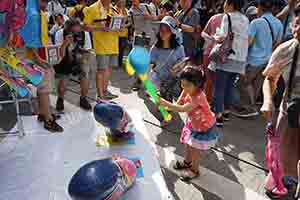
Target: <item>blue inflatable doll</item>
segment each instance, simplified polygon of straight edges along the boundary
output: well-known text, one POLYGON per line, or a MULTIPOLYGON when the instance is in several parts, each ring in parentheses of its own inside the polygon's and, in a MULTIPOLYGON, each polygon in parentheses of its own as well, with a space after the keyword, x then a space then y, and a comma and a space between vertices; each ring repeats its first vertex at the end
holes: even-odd
POLYGON ((125 158, 108 158, 100 160, 93 161, 81 167, 73 176, 70 181, 68 188, 68 192, 73 200, 118 200, 127 191, 133 186, 136 180, 136 173, 137 173, 135 164, 132 161, 125 158))
POLYGON ((126 140, 131 139, 135 136, 134 135, 130 130, 132 126, 132 121, 130 117, 123 107, 122 107, 114 102, 108 101, 99 101, 94 108, 94 114, 95 120, 101 124, 105 127, 109 128, 113 138, 116 139, 122 140, 122 139, 126 140))

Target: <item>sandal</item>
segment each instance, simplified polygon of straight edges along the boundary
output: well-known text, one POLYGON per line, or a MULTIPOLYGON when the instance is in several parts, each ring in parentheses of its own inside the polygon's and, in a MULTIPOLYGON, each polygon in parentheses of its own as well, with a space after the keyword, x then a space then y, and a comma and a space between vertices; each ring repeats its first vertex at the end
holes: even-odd
POLYGON ((173 167, 173 169, 178 170, 190 169, 192 166, 192 162, 187 162, 184 160, 183 162, 177 161, 176 162, 173 167))
POLYGON ((55 120, 47 120, 49 121, 44 121, 44 128, 49 131, 52 132, 62 132, 65 130, 58 124, 57 124, 55 120))
POLYGON ((191 169, 190 169, 186 171, 185 171, 181 177, 180 176, 180 180, 184 181, 185 182, 189 182, 194 179, 198 177, 199 177, 200 174, 199 171, 196 172, 191 169))
MULTIPOLYGON (((39 113, 37 118, 39 122, 45 122, 46 120, 44 116, 40 114, 39 113)), ((52 117, 54 121, 59 119, 62 117, 58 114, 51 114, 52 117)))

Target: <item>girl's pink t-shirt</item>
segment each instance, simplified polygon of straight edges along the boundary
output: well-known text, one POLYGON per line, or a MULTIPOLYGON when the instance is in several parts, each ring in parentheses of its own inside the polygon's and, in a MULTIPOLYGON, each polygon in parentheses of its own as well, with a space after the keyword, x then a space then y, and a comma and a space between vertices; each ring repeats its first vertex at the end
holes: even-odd
POLYGON ((193 109, 191 112, 187 113, 189 118, 191 121, 193 128, 193 130, 200 131, 202 132, 207 130, 213 127, 213 126, 216 122, 216 119, 214 114, 210 109, 210 107, 205 95, 204 92, 200 91, 195 95, 191 96, 188 94, 184 94, 183 99, 183 104, 191 103, 193 107, 193 109))

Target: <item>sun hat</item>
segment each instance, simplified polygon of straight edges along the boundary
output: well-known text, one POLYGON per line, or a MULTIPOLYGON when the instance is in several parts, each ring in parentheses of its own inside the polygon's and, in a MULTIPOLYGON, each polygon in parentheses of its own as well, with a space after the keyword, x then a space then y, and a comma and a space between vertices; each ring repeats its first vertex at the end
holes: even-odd
POLYGON ((177 25, 176 21, 173 17, 169 16, 165 16, 159 23, 160 24, 164 24, 168 26, 173 34, 177 34, 178 30, 177 29, 177 25))

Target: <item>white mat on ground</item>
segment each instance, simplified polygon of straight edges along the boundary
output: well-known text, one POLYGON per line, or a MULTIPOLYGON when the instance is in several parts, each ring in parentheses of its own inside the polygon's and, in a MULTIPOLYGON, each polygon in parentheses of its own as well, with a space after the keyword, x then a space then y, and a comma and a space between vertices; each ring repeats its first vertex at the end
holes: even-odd
POLYGON ((67 193, 68 183, 74 173, 83 165, 90 161, 107 157, 113 155, 121 155, 131 157, 139 157, 142 162, 145 177, 137 180, 137 184, 129 191, 124 195, 124 200, 165 200, 172 199, 171 195, 166 186, 153 145, 148 138, 147 133, 140 114, 138 111, 131 111, 130 113, 136 126, 136 145, 115 146, 110 148, 101 147, 97 147, 95 143, 95 138, 97 134, 104 133, 104 128, 96 124, 92 114, 82 111, 65 114, 59 122, 65 127, 65 132, 61 134, 50 134, 44 130, 34 117, 23 117, 26 132, 26 136, 22 138, 11 136, 1 139, 0 140, 0 200, 66 200, 70 199, 67 193))

